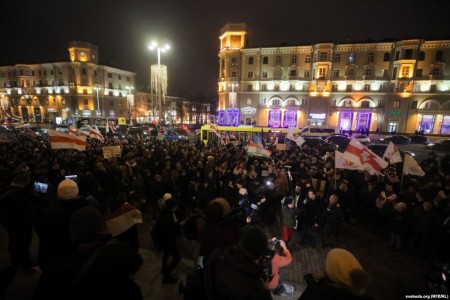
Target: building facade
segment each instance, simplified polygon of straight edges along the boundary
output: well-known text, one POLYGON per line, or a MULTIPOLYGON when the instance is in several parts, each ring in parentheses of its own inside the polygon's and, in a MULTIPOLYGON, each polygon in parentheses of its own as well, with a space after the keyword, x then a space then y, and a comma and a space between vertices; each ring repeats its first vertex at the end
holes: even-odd
POLYGON ((130 105, 127 101, 127 95, 134 92, 136 73, 99 64, 99 54, 96 46, 85 42, 70 42, 69 47, 69 61, 65 62, 40 63, 36 64, 18 64, 10 66, 0 66, 0 90, 1 104, 3 113, 20 118, 25 122, 35 122, 39 123, 57 119, 70 123, 80 118, 103 117, 127 117, 130 110, 130 105))
POLYGON ((416 131, 432 134, 450 134, 450 71, 445 62, 450 60, 450 40, 440 40, 428 41, 417 39, 391 42, 347 44, 325 43, 310 45, 271 47, 252 47, 253 30, 243 23, 225 25, 221 30, 220 41, 218 91, 219 97, 217 123, 227 125, 248 125, 301 128, 307 125, 324 125, 337 126, 343 130, 362 130, 412 133, 416 131))

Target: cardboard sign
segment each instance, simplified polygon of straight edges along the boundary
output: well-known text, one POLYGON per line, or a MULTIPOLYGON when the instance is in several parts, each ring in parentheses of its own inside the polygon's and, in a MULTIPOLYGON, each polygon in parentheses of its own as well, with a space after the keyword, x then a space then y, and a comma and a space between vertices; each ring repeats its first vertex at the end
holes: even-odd
POLYGON ((121 150, 120 146, 107 146, 103 147, 103 154, 104 158, 108 159, 116 157, 120 157, 121 155, 121 150))

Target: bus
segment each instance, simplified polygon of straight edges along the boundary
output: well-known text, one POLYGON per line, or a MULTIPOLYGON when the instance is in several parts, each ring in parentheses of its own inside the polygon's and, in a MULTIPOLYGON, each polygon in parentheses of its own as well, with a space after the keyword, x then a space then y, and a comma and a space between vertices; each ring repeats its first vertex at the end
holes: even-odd
MULTIPOLYGON (((289 128, 275 128, 245 125, 237 126, 228 126, 214 125, 223 139, 227 137, 232 141, 239 141, 245 144, 252 142, 266 144, 273 143, 276 139, 278 144, 285 144, 286 136, 288 132, 289 128)), ((211 124, 205 124, 200 129, 199 138, 205 145, 215 141, 217 142, 219 138, 217 134, 211 129, 211 124)), ((294 129, 294 134, 300 134, 300 129, 294 129)))

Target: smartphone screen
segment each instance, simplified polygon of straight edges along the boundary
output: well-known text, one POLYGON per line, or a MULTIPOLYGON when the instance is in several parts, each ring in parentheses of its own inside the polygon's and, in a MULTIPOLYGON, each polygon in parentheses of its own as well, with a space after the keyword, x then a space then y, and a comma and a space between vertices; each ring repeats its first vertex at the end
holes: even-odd
POLYGON ((75 181, 77 181, 77 175, 67 175, 66 174, 65 179, 69 179, 75 181))
POLYGON ((46 183, 36 181, 34 184, 34 190, 37 192, 44 194, 46 194, 48 189, 48 184, 46 183))

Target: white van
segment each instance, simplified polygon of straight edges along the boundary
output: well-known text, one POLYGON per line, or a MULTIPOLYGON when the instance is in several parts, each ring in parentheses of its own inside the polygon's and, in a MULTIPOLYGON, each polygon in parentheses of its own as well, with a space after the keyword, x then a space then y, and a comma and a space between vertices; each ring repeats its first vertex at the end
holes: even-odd
POLYGON ((310 137, 319 138, 326 137, 333 134, 339 134, 339 130, 337 126, 305 126, 301 131, 300 135, 303 137, 310 137))

